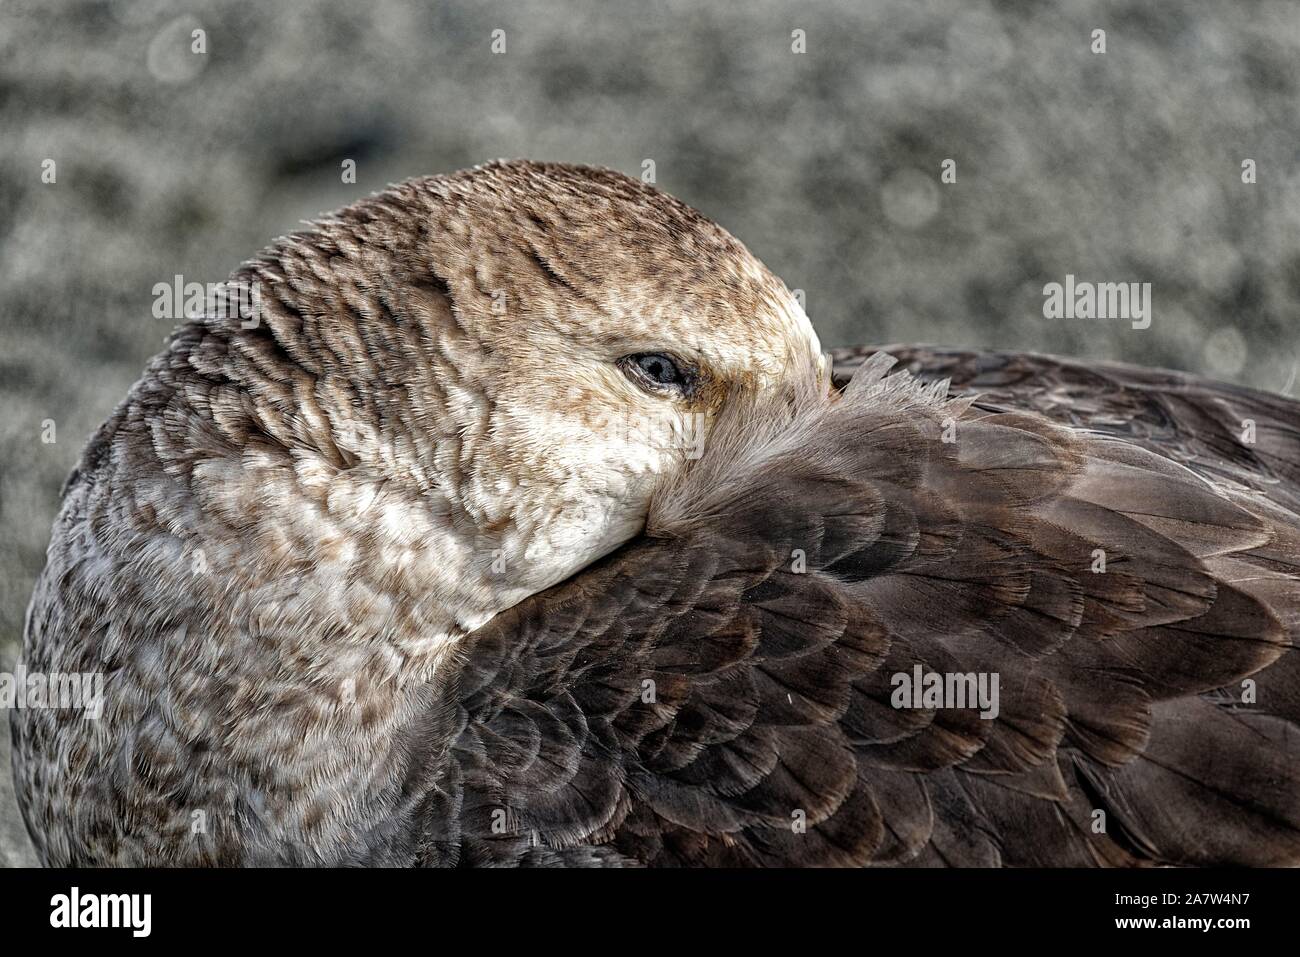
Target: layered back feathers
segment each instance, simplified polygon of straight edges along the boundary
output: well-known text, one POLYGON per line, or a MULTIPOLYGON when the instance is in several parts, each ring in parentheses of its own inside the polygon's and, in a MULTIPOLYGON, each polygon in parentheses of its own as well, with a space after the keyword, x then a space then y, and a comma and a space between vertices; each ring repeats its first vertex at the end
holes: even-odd
MULTIPOLYGON (((915 864, 987 865, 1278 864, 1300 861, 1300 660, 1300 519, 1290 507, 1296 486, 1274 481, 1275 493, 1216 476, 1153 442, 1057 423, 1033 411, 947 399, 946 382, 924 385, 877 356, 836 400, 805 389, 793 403, 734 409, 721 419, 696 470, 663 491, 652 510, 648 538, 510 611, 470 637, 459 682, 458 737, 447 761, 448 799, 428 816, 419 855, 435 862, 826 865, 915 864), (968 707, 897 707, 895 675, 911 675, 921 673, 998 675, 1001 695, 995 718, 968 707)), ((1296 461, 1295 407, 1260 396, 1256 409, 1291 443, 1270 453, 1296 461)))

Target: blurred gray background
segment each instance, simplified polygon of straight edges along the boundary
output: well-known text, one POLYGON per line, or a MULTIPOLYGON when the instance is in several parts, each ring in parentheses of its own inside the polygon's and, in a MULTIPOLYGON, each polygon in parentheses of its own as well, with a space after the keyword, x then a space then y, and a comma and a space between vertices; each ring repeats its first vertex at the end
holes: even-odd
MULTIPOLYGON (((704 3, 700 0, 452 2, 0 2, 0 671, 11 669, 62 484, 86 437, 120 400, 172 325, 151 317, 153 284, 175 276, 215 283, 262 246, 310 217, 403 178, 518 156, 606 165, 636 176, 653 159, 658 183, 729 228, 805 299, 825 345, 903 341, 1038 350, 1175 367, 1284 392, 1295 387, 1300 256, 1300 4, 1293 2, 981 2, 977 0, 704 3), (1042 287, 1069 274, 1087 280, 1152 282, 1155 316, 1145 331, 1121 321, 1044 319, 1042 287), (939 183, 941 162, 956 160, 957 183, 939 183), (1242 184, 1242 160, 1256 161, 1258 183, 1242 184), (356 185, 341 182, 343 160, 356 160, 356 185), (1092 53, 1092 30, 1106 30, 1106 53, 1092 53), (492 30, 505 30, 506 53, 492 54, 492 30), (192 53, 192 30, 205 30, 206 53, 192 53), (806 53, 792 52, 794 29, 806 31, 806 53), (55 160, 56 183, 41 182, 44 160, 55 160), (57 441, 41 443, 44 420, 55 421, 57 441)), ((0 863, 34 862, 12 803, 6 727, 0 727, 0 863)))

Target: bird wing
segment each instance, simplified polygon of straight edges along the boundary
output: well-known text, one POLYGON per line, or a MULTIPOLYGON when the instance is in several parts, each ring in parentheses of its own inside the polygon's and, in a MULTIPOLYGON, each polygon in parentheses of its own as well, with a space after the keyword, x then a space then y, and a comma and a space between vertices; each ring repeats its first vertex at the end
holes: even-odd
MULTIPOLYGON (((572 579, 503 613, 467 639, 436 804, 426 820, 426 860, 475 864, 826 865, 994 865, 1271 864, 1300 862, 1300 661, 1300 528, 1284 464, 1250 482, 1208 481, 1203 471, 1239 466, 1241 455, 1217 457, 1203 417, 1214 403, 1261 413, 1277 463, 1297 461, 1296 405, 1198 383, 1191 423, 1117 424, 1113 435, 1040 414, 1042 399, 1016 407, 1022 380, 1010 380, 992 401, 949 398, 944 381, 925 386, 879 357, 866 360, 840 398, 722 416, 700 461, 656 499, 645 535, 572 579), (936 676, 972 691, 964 702, 904 694, 902 678, 936 676), (997 680, 996 709, 971 699, 980 678, 997 680)), ((1135 408, 1177 403, 1180 390, 1120 378, 1135 408)), ((1048 378, 1033 387, 1046 396, 1061 388, 1048 378)))
POLYGON ((877 348, 844 348, 833 351, 835 381, 844 384, 867 357, 882 351, 923 381, 949 380, 954 391, 979 394, 977 405, 991 411, 1032 410, 1062 424, 1099 431, 1152 450, 1214 480, 1239 483, 1260 491, 1300 514, 1300 416, 1295 399, 1168 370, 1020 352, 985 352, 914 345, 896 345, 877 348))

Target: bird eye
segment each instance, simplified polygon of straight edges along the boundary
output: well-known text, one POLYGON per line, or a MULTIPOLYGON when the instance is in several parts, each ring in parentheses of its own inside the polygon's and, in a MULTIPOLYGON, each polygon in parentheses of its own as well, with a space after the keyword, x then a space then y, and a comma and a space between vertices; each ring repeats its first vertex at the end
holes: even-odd
POLYGON ((641 353, 625 357, 618 362, 625 374, 637 384, 648 387, 656 392, 671 391, 686 392, 691 384, 691 377, 672 356, 661 353, 641 353))

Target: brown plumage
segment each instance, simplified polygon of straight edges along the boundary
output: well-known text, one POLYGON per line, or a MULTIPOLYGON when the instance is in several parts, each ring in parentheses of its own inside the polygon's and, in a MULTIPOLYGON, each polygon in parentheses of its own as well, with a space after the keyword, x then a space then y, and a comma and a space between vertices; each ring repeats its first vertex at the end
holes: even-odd
MULTIPOLYGON (((758 465, 750 456, 739 465, 724 436, 701 464, 702 497, 672 489, 643 541, 561 587, 520 604, 471 637, 453 763, 461 789, 459 827, 444 831, 440 853, 465 861, 575 861, 599 854, 651 864, 988 865, 1282 864, 1300 861, 1300 658, 1293 647, 1300 622, 1300 418, 1292 401, 1174 374, 1029 356, 958 353, 903 347, 891 350, 929 379, 953 375, 956 389, 979 388, 985 397, 964 410, 870 364, 838 406, 792 419, 788 435, 740 438, 780 450, 758 465), (974 710, 892 708, 890 676, 925 669, 1001 674, 1001 714, 987 722, 974 710), (511 835, 491 833, 490 811, 510 809, 511 835), (1231 442, 1247 418, 1257 422, 1255 446, 1231 442), (640 700, 644 680, 658 689, 654 706, 640 700), (794 550, 806 552, 806 572, 793 572, 794 550), (1108 555, 1104 573, 1093 571, 1097 548, 1108 555), (942 441, 945 420, 955 421, 955 442, 942 441)), ((867 351, 838 352, 840 382, 867 351)))
POLYGON ((188 324, 90 446, 70 486, 28 623, 24 662, 35 670, 107 670, 108 703, 99 723, 54 710, 20 712, 14 726, 18 790, 37 848, 49 863, 337 863, 599 865, 1279 864, 1300 861, 1300 664, 1300 412, 1291 400, 1172 374, 1031 357, 890 348, 915 375, 853 349, 837 354, 832 391, 811 329, 786 290, 730 236, 678 202, 609 172, 519 162, 398 186, 279 244, 240 274, 265 281, 265 323, 251 331, 217 319, 188 324), (702 456, 608 432, 608 418, 670 413, 712 424, 702 456), (996 707, 899 700, 899 675, 996 675, 996 707), (682 388, 646 381, 629 356, 676 356, 682 388))

